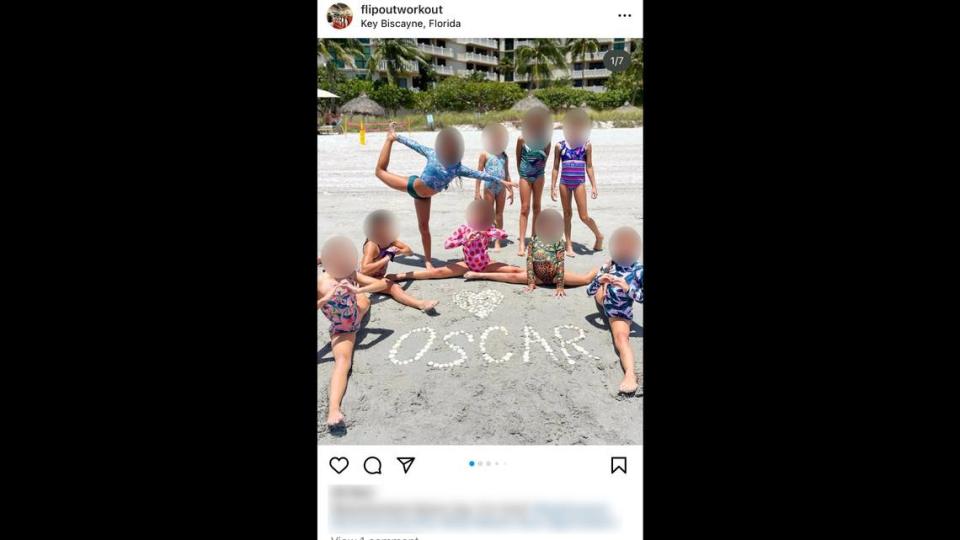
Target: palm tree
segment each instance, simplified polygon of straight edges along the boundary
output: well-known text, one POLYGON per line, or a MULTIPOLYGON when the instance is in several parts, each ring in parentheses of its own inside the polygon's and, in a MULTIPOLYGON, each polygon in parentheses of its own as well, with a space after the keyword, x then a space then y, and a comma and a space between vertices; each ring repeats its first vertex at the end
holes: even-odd
POLYGON ((553 70, 566 69, 566 60, 563 47, 554 39, 533 39, 533 45, 518 47, 515 52, 517 73, 521 75, 529 75, 533 89, 538 88, 538 83, 550 81, 553 76, 553 70))
POLYGON ((493 69, 499 74, 499 80, 503 81, 508 73, 512 73, 516 68, 512 58, 507 56, 508 55, 503 55, 499 60, 497 66, 493 69))
POLYGON ((380 39, 376 42, 370 57, 371 71, 378 72, 381 63, 385 63, 386 80, 394 85, 401 74, 408 71, 404 64, 411 62, 424 66, 430 66, 424 54, 420 52, 413 39, 380 39))
POLYGON ((599 43, 597 39, 589 38, 579 38, 577 39, 571 39, 567 40, 565 46, 566 50, 574 61, 581 60, 581 88, 585 88, 586 56, 599 50, 599 43))
POLYGON ((329 64, 331 60, 338 60, 355 67, 357 57, 364 57, 365 53, 363 45, 358 39, 318 39, 317 46, 317 56, 329 64))

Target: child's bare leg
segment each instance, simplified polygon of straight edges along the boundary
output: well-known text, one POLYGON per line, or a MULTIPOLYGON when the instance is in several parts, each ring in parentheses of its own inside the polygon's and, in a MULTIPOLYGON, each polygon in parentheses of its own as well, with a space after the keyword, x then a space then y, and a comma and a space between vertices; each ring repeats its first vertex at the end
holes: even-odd
POLYGON ((583 274, 574 273, 566 271, 564 274, 564 284, 565 288, 570 288, 588 285, 596 276, 598 269, 595 269, 588 273, 583 274))
POLYGON ((468 269, 466 263, 462 261, 449 263, 442 267, 419 271, 401 273, 399 274, 388 274, 387 279, 394 281, 442 279, 462 276, 468 269))
MULTIPOLYGON (((504 187, 495 198, 495 225, 497 229, 503 229, 503 216, 506 197, 506 192, 504 187)), ((498 253, 501 249, 501 242, 500 238, 495 238, 494 243, 494 251, 498 253)))
POLYGON ((425 267, 426 270, 433 270, 432 259, 432 250, 431 237, 429 225, 431 208, 431 198, 414 200, 419 230, 422 242, 425 267))
POLYGON ((541 210, 541 203, 542 195, 545 183, 545 179, 541 176, 533 183, 532 202, 531 206, 532 208, 532 216, 531 235, 536 236, 536 225, 537 219, 541 210))
MULTIPOLYGON (((600 232, 594 220, 588 215, 587 208, 586 189, 583 183, 575 189, 574 195, 580 219, 594 233, 595 237, 594 251, 601 251, 603 243, 603 236, 600 232)), ((569 235, 568 240, 569 243, 569 235)))
POLYGON ((403 305, 415 308, 425 312, 432 310, 439 302, 436 300, 420 300, 409 294, 401 287, 396 283, 388 279, 389 286, 381 293, 392 297, 395 300, 403 305))
POLYGON ((629 339, 631 321, 617 317, 610 317, 609 321, 614 343, 620 357, 621 365, 624 371, 624 376, 619 386, 619 392, 627 394, 632 394, 636 392, 638 388, 637 376, 635 372, 633 351, 629 339))
POLYGON ((393 189, 406 192, 408 178, 388 171, 387 168, 389 164, 392 146, 392 142, 388 136, 383 146, 376 165, 375 174, 382 182, 393 189))
POLYGON ((526 248, 526 238, 527 222, 530 211, 533 188, 530 182, 521 178, 519 181, 521 204, 519 222, 518 249, 517 256, 525 256, 526 248))
POLYGON ((568 258, 577 256, 573 250, 571 232, 572 234, 572 217, 573 213, 572 204, 572 192, 568 187, 561 183, 559 186, 559 191, 563 212, 564 228, 566 243, 566 252, 565 254, 568 258))
POLYGON ((486 280, 514 284, 527 284, 527 275, 525 270, 517 268, 517 271, 511 272, 466 272, 463 277, 466 279, 486 280))
POLYGON ((333 334, 331 341, 335 364, 331 376, 329 391, 329 400, 327 425, 331 427, 344 422, 344 416, 341 410, 341 404, 347 385, 348 379, 356 337, 356 333, 333 334))

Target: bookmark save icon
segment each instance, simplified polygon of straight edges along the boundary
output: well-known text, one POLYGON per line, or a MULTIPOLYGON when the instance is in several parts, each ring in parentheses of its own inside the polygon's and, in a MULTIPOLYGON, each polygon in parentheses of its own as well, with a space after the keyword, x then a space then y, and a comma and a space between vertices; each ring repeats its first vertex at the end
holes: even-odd
POLYGON ((409 471, 415 459, 414 457, 397 457, 396 459, 399 461, 403 468, 405 475, 409 471))

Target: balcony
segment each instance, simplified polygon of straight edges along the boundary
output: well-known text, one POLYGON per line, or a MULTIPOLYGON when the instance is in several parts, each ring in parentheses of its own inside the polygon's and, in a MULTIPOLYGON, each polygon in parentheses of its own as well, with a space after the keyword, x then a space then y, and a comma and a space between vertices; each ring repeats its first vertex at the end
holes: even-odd
POLYGON ((422 44, 418 44, 418 49, 423 52, 427 53, 431 55, 436 56, 451 58, 455 58, 455 52, 452 48, 440 47, 433 45, 420 43, 422 44))
POLYGON ((458 39, 457 41, 462 44, 476 45, 479 46, 494 49, 499 49, 499 45, 498 40, 493 39, 481 38, 470 38, 466 39, 458 39))
POLYGON ((612 73, 609 69, 600 68, 598 69, 592 69, 572 71, 570 73, 570 79, 593 78, 609 77, 612 73))
POLYGON ((461 53, 457 55, 457 60, 464 62, 470 62, 481 63, 491 65, 497 65, 499 61, 497 57, 490 55, 486 55, 475 53, 461 53))
MULTIPOLYGON (((406 73, 418 73, 418 66, 416 62, 408 61, 402 61, 400 67, 400 71, 406 73)), ((387 65, 386 61, 383 61, 378 64, 379 71, 387 71, 387 65)))
POLYGON ((469 77, 475 73, 481 73, 484 77, 485 80, 492 81, 497 81, 498 77, 496 73, 492 72, 486 72, 475 70, 461 69, 457 71, 458 75, 465 77, 469 77))
POLYGON ((455 71, 452 66, 444 65, 432 65, 433 70, 438 74, 443 75, 454 75, 455 71))

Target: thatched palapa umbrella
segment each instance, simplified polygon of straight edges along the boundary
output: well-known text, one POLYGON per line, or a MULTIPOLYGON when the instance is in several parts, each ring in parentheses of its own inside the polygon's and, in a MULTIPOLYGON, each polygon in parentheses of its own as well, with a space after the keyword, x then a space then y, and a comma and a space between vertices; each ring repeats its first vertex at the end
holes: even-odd
POLYGON ((545 104, 531 93, 530 93, 525 97, 518 101, 512 106, 512 110, 524 112, 537 107, 548 108, 545 104))
POLYGON ((364 116, 385 116, 385 109, 373 100, 368 97, 365 93, 361 93, 359 96, 347 102, 340 107, 341 113, 348 114, 358 114, 364 116))

